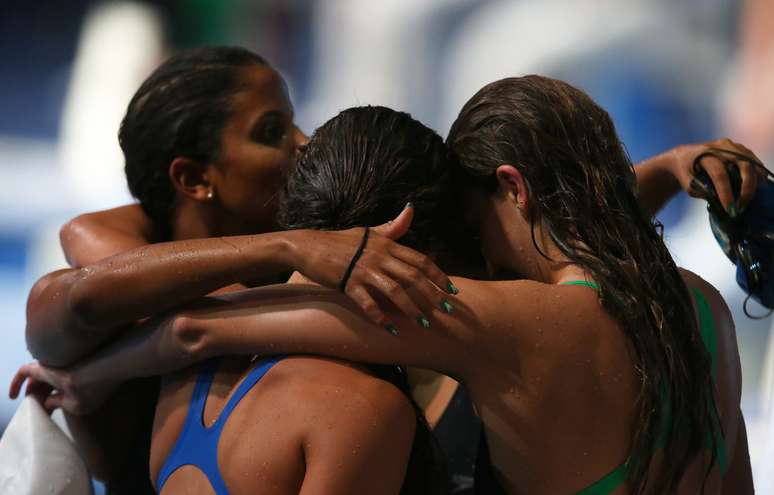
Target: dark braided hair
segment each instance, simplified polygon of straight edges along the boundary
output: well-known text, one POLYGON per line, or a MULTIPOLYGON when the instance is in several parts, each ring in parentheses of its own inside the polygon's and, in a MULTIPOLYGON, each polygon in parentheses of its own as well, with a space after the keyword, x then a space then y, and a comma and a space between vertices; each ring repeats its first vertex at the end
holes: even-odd
MULTIPOLYGON (((689 292, 655 225, 639 206, 632 164, 619 140, 609 115, 584 93, 563 82, 539 76, 503 79, 484 87, 466 103, 450 131, 447 142, 459 159, 462 188, 474 184, 493 193, 498 187, 494 171, 502 164, 514 165, 523 175, 530 193, 529 213, 533 227, 538 221, 568 260, 585 269, 599 283, 602 306, 620 323, 635 351, 635 366, 641 377, 637 423, 633 439, 628 482, 633 493, 643 493, 648 482, 648 469, 654 453, 659 447, 659 434, 665 434, 661 468, 652 481, 653 494, 674 491, 688 466, 706 446, 708 431, 713 442, 721 426, 715 421, 716 407, 710 375, 710 358, 701 342, 689 292)), ((716 461, 714 446, 707 474, 716 461)))
MULTIPOLYGON (((337 230, 366 225, 379 225, 395 217, 410 200, 417 212, 410 230, 399 242, 426 252, 439 252, 447 245, 444 232, 451 232, 449 208, 451 201, 450 154, 440 136, 406 114, 382 107, 367 106, 346 109, 316 130, 288 178, 279 206, 279 220, 284 227, 337 230)), ((375 375, 391 382, 405 394, 416 411, 417 425, 413 446, 401 494, 436 495, 448 493, 448 478, 445 458, 420 409, 411 397, 404 373, 394 366, 369 366, 375 375)))
POLYGON ((242 70, 248 67, 269 65, 262 57, 240 47, 211 46, 182 51, 162 64, 146 79, 130 101, 119 131, 119 140, 125 159, 125 170, 130 191, 147 214, 168 238, 171 230, 171 216, 175 203, 175 190, 168 176, 169 166, 175 157, 185 157, 206 163, 217 160, 221 150, 222 131, 232 114, 231 98, 240 88, 242 70))

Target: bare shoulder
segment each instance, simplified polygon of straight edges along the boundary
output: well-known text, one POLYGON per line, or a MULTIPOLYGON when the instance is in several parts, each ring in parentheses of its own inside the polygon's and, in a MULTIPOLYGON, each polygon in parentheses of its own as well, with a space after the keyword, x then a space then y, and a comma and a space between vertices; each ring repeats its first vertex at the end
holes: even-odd
POLYGON ((279 398, 276 394, 280 394, 300 410, 342 424, 367 415, 375 423, 386 422, 398 427, 402 423, 413 426, 415 418, 413 407, 405 395, 392 384, 374 376, 363 366, 331 358, 311 356, 292 356, 282 360, 280 365, 265 377, 265 386, 275 388, 273 396, 279 398))
POLYGON ((523 348, 526 355, 534 355, 535 345, 544 350, 554 347, 557 352, 566 347, 569 353, 577 350, 578 340, 582 340, 585 346, 590 345, 597 333, 616 328, 616 323, 606 313, 599 302, 597 291, 588 287, 547 284, 528 280, 498 281, 480 281, 455 279, 454 283, 460 288, 459 298, 474 316, 478 332, 487 337, 489 344, 505 352, 509 361, 523 348))
POLYGON ((415 433, 416 417, 412 406, 404 395, 392 384, 372 376, 358 366, 332 359, 312 357, 289 357, 274 377, 283 382, 286 404, 293 407, 291 428, 296 429, 302 447, 306 470, 302 491, 313 493, 369 493, 380 494, 397 493, 403 481, 415 433))
MULTIPOLYGON (((730 361, 738 361, 738 352, 736 338, 735 324, 731 313, 723 297, 715 287, 698 275, 688 270, 680 268, 680 272, 687 286, 693 291, 698 291, 706 300, 710 307, 718 334, 718 345, 721 350, 727 349, 734 359, 730 361)), ((737 364, 732 362, 731 366, 737 364)))
POLYGON ((691 289, 698 290, 707 300, 712 308, 713 313, 716 317, 721 316, 730 318, 731 314, 722 296, 714 286, 697 274, 689 270, 683 268, 679 268, 680 273, 687 286, 691 289))
POLYGON ((739 420, 742 379, 742 373, 735 326, 732 315, 725 301, 716 288, 698 275, 688 270, 680 269, 681 274, 687 286, 692 290, 698 291, 703 295, 710 307, 715 327, 716 337, 716 358, 717 370, 718 406, 723 414, 721 414, 729 456, 733 456, 738 435, 739 420))

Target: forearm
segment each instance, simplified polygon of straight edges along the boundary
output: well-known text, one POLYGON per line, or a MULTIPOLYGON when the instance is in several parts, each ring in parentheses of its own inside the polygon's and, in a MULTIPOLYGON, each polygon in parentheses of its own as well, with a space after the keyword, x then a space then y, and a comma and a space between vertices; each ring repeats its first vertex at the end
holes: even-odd
POLYGON ((401 315, 393 315, 397 325, 406 330, 397 337, 367 321, 352 303, 336 292, 318 288, 302 287, 286 284, 234 293, 218 298, 208 298, 203 305, 169 318, 147 322, 77 366, 77 375, 86 383, 116 385, 132 378, 166 374, 212 357, 224 355, 283 354, 305 353, 325 355, 353 361, 381 364, 402 364, 434 369, 451 376, 462 376, 475 353, 470 350, 476 339, 472 317, 463 306, 457 306, 454 317, 440 312, 434 316, 434 331, 416 329, 416 323, 401 315))
POLYGON ((670 169, 674 159, 671 150, 640 162, 634 167, 639 191, 639 200, 642 207, 650 216, 654 216, 673 197, 681 190, 680 184, 670 169))
POLYGON ((116 255, 84 268, 60 272, 31 291, 28 303, 28 346, 35 357, 50 365, 64 366, 85 355, 103 343, 119 329, 138 320, 188 302, 222 287, 242 281, 279 275, 289 269, 288 245, 283 233, 194 240, 149 245, 116 255))

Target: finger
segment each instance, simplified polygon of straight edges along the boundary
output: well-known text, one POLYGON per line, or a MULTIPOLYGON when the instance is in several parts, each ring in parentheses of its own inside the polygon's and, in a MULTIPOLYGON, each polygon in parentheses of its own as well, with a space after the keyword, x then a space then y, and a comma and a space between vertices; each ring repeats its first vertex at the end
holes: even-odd
POLYGON ((722 162, 713 157, 707 157, 701 163, 702 168, 706 171, 711 180, 716 191, 719 200, 724 209, 729 212, 730 215, 734 216, 736 212, 736 208, 734 203, 734 199, 728 175, 722 162))
MULTIPOLYGON (((423 317, 429 314, 435 309, 439 308, 448 297, 448 293, 440 289, 425 276, 424 274, 414 267, 406 264, 397 259, 389 259, 384 264, 384 269, 387 274, 392 277, 402 285, 417 306, 423 309, 423 317)), ((426 327, 430 322, 420 322, 421 326, 426 327)))
POLYGON ((407 247, 397 244, 389 251, 393 256, 404 263, 417 269, 431 282, 443 291, 450 294, 456 294, 460 291, 453 285, 450 278, 435 264, 432 259, 425 255, 407 247))
POLYGON ((413 220, 414 212, 414 208, 411 203, 407 203, 406 207, 402 211, 395 219, 372 229, 373 232, 393 240, 397 240, 407 233, 413 220))
POLYGON ((759 162, 761 161, 755 153, 745 146, 743 144, 731 141, 732 144, 736 147, 737 147, 740 152, 753 158, 757 161, 759 162))
POLYGON ((754 196, 757 186, 758 175, 754 172, 754 166, 748 162, 739 162, 738 166, 742 182, 741 185, 740 196, 737 202, 740 209, 744 209, 754 196))
POLYGON ((418 317, 426 318, 422 311, 411 298, 402 285, 388 276, 378 272, 370 271, 364 279, 364 283, 370 286, 388 300, 400 311, 411 319, 415 320, 419 325, 418 317))
POLYGON ((43 406, 47 413, 50 414, 57 408, 61 408, 63 404, 64 398, 63 394, 56 392, 49 395, 45 398, 43 402, 43 406))
POLYGON ((36 363, 30 363, 20 367, 13 379, 9 388, 9 397, 13 399, 17 398, 26 379, 28 379, 32 382, 40 379, 41 370, 39 365, 36 363))
MULTIPOLYGON (((735 143, 737 147, 743 151, 743 153, 755 159, 759 163, 763 163, 758 156, 753 153, 750 149, 739 143, 735 143)), ((767 176, 766 170, 762 167, 751 164, 756 178, 761 178, 765 179, 767 176)), ((757 180, 756 185, 757 187, 757 180)))
POLYGON ((28 375, 25 371, 25 366, 21 367, 12 379, 9 389, 9 399, 16 399, 19 395, 21 388, 28 377, 28 375))
POLYGON ((361 284, 352 284, 347 287, 346 292, 347 296, 355 302, 372 322, 379 326, 384 326, 387 321, 385 314, 373 298, 361 284))

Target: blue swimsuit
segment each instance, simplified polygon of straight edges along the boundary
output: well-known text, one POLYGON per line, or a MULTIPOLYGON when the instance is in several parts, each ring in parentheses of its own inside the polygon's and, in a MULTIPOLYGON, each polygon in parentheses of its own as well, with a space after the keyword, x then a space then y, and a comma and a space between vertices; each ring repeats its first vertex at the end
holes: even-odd
POLYGON ((227 403, 214 424, 209 427, 203 426, 203 414, 210 387, 217 370, 218 360, 212 360, 205 363, 202 371, 198 376, 186 419, 182 430, 171 452, 161 469, 156 486, 160 493, 168 478, 179 468, 188 465, 195 466, 206 476, 216 495, 228 495, 228 490, 218 465, 217 447, 223 429, 230 415, 241 400, 252 388, 282 357, 273 357, 258 363, 252 368, 227 403))

